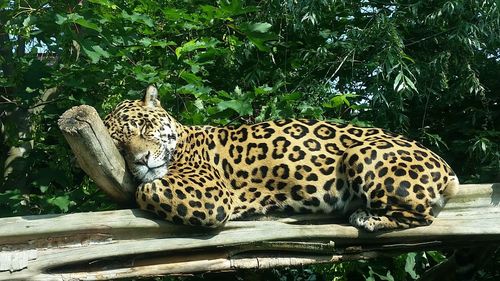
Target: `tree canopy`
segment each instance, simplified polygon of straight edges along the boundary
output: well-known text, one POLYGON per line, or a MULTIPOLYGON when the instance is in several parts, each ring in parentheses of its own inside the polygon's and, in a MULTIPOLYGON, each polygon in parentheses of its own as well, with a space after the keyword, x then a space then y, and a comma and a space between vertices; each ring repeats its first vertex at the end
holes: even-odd
MULTIPOLYGON (((290 117, 316 118, 386 128, 418 140, 441 155, 450 163, 462 182, 500 182, 500 16, 497 0, 458 1, 388 0, 340 1, 331 0, 303 1, 278 0, 260 1, 231 0, 159 1, 144 0, 14 1, 2 0, 0 4, 0 91, 1 141, 0 216, 111 209, 115 208, 75 164, 68 146, 56 126, 59 115, 73 105, 86 104, 94 106, 103 117, 122 99, 137 99, 148 84, 157 84, 163 105, 183 124, 235 124, 290 117)), ((417 277, 407 273, 404 278, 411 280, 417 277)))

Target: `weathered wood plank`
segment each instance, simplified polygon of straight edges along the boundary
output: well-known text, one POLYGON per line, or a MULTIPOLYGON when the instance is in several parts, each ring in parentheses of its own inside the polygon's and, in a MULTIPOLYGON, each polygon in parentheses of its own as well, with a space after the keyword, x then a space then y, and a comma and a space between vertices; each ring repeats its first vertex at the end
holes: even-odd
POLYGON ((114 144, 110 136, 101 119, 93 107, 85 105, 70 108, 59 118, 58 125, 75 155, 80 166, 112 200, 122 204, 130 204, 133 199, 133 195, 137 186, 132 177, 126 168, 125 161, 114 144))
POLYGON ((212 231, 172 225, 138 210, 127 210, 61 215, 17 217, 0 219, 0 248, 2 252, 36 250, 36 259, 28 261, 27 268, 12 272, 0 272, 0 280, 66 280, 71 277, 80 280, 104 280, 127 277, 229 270, 240 268, 260 268, 290 264, 294 265, 365 258, 402 251, 454 247, 472 242, 476 244, 500 244, 500 183, 479 185, 463 185, 458 196, 449 201, 434 223, 430 226, 390 232, 366 233, 328 216, 312 215, 261 221, 230 221, 222 230, 212 231), (266 241, 299 241, 313 246, 308 249, 301 250, 288 242, 275 245, 262 243, 266 241))

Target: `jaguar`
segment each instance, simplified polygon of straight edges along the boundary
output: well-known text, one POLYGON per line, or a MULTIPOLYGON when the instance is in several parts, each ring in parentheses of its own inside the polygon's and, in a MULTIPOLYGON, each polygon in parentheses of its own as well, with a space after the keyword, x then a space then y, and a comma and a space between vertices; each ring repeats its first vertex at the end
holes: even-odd
POLYGON ((186 126, 181 124, 161 107, 156 86, 148 86, 142 99, 122 101, 105 119, 105 125, 116 145, 124 157, 130 171, 139 182, 135 198, 139 208, 156 213, 162 219, 178 224, 215 228, 223 226, 227 221, 251 214, 265 214, 271 211, 283 211, 287 213, 324 213, 345 215, 353 226, 370 232, 429 225, 435 217, 434 207, 441 206, 458 191, 459 183, 457 176, 444 160, 418 142, 380 128, 367 128, 318 120, 298 119, 278 120, 238 126, 186 126))

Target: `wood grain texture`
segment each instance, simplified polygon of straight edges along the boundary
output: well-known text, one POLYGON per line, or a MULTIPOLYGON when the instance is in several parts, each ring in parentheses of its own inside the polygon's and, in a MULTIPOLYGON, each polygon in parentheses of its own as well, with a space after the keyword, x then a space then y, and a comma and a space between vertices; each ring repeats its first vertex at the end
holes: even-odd
POLYGON ((210 231, 189 227, 172 225, 139 210, 126 210, 58 215, 16 217, 0 219, 0 248, 3 252, 36 250, 36 259, 28 260, 26 267, 17 271, 0 271, 0 280, 67 280, 73 278, 77 280, 107 280, 117 278, 234 270, 245 268, 260 268, 330 262, 357 259, 367 259, 377 256, 426 249, 452 248, 470 245, 500 245, 500 184, 483 184, 479 185, 462 185, 459 194, 448 202, 432 225, 404 230, 374 233, 366 233, 348 225, 345 220, 323 215, 304 215, 282 218, 268 218, 264 220, 242 221, 231 221, 223 229, 210 231))
POLYGON ((137 185, 131 175, 126 168, 125 161, 114 144, 110 136, 101 119, 93 107, 85 105, 81 105, 72 108, 63 113, 58 121, 59 127, 65 137, 77 159, 79 165, 101 189, 109 195, 112 200, 125 205, 132 203, 133 198, 137 185))

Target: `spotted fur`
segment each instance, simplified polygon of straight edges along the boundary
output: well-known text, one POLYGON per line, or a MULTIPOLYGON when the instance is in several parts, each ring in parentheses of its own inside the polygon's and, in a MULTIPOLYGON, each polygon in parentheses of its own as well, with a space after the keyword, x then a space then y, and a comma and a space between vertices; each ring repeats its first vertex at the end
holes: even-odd
POLYGON ((352 225, 370 231, 428 225, 433 221, 432 207, 441 204, 457 192, 459 184, 457 178, 449 166, 437 155, 417 142, 379 128, 363 128, 324 121, 287 119, 234 127, 184 126, 179 123, 160 106, 155 88, 150 86, 142 100, 123 101, 104 121, 112 137, 124 155, 130 169, 136 178, 143 183, 137 188, 136 199, 140 208, 153 212, 162 218, 175 223, 209 227, 219 227, 229 220, 249 214, 265 213, 274 210, 305 213, 323 212, 328 213, 339 212, 347 214, 352 225))

